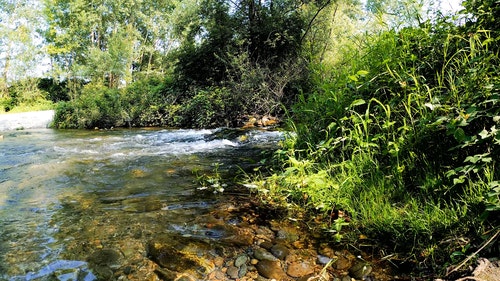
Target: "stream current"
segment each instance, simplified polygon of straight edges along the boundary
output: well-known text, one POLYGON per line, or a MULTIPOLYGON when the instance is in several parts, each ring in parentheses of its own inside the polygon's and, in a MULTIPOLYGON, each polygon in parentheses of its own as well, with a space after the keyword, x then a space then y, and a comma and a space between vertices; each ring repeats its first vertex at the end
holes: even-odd
MULTIPOLYGON (((90 253, 81 253, 88 249, 106 247, 104 240, 125 243, 119 236, 147 237, 147 233, 167 231, 196 233, 186 228, 187 222, 198 216, 211 210, 223 194, 208 195, 199 192, 197 180, 200 175, 213 173, 214 169, 220 173, 230 175, 242 169, 251 169, 259 164, 262 151, 273 149, 283 136, 281 132, 252 130, 233 138, 213 137, 215 130, 171 130, 149 129, 98 131, 41 129, 3 132, 4 138, 0 142, 0 280, 97 280, 84 257, 90 253)), ((124 255, 134 246, 120 245, 124 255)))

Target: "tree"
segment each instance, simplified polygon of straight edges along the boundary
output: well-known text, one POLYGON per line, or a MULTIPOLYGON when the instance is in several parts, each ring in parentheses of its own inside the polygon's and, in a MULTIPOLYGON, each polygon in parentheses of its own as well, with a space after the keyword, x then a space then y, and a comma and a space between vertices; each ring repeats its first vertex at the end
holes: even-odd
POLYGON ((49 54, 60 69, 63 76, 67 78, 74 77, 100 82, 106 82, 109 87, 118 87, 122 82, 129 83, 133 78, 134 72, 165 68, 166 60, 162 59, 169 50, 171 43, 169 36, 169 12, 173 9, 172 2, 168 1, 80 0, 45 0, 45 14, 48 24, 46 38, 49 45, 49 54))
POLYGON ((401 1, 389 0, 366 0, 366 10, 377 19, 379 23, 386 25, 390 28, 394 28, 399 29, 403 27, 415 26, 424 22, 429 19, 430 16, 434 16, 438 12, 438 8, 433 6, 439 4, 439 1, 427 0, 405 0, 401 1))
POLYGON ((43 50, 40 46, 42 42, 38 32, 43 22, 40 18, 39 11, 41 8, 36 1, 22 0, 0 0, 0 5, 2 8, 0 11, 0 65, 1 69, 0 78, 0 96, 5 96, 8 84, 16 80, 35 75, 38 67, 43 57, 43 50))

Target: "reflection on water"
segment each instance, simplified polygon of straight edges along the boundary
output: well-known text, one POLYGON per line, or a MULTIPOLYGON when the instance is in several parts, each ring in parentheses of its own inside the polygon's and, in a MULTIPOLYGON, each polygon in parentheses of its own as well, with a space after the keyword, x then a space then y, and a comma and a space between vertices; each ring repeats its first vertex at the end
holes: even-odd
MULTIPOLYGON (((202 198, 196 191, 196 174, 212 170, 214 163, 221 163, 226 171, 237 170, 236 166, 252 165, 261 150, 273 146, 282 136, 280 132, 260 131, 247 131, 242 139, 210 138, 212 130, 126 130, 104 131, 58 131, 46 129, 4 133, 4 140, 0 141, 0 280, 52 280, 49 276, 57 276, 57 280, 95 280, 93 273, 89 271, 87 261, 81 258, 89 256, 86 250, 107 248, 103 243, 122 243, 123 237, 135 237, 140 244, 152 233, 170 231, 186 232, 186 223, 209 211, 218 197, 202 198)), ((133 255, 132 251, 141 251, 138 245, 120 245, 123 256, 133 255)), ((194 235, 199 230, 189 229, 194 235)), ((214 231, 214 237, 220 235, 214 231)))

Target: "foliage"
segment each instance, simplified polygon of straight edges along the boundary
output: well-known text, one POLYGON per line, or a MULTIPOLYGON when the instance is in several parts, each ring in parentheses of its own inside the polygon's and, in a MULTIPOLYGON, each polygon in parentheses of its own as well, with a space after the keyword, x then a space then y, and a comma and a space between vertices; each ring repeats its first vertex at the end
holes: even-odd
MULTIPOLYGON (((275 115, 290 114, 289 129, 293 132, 276 155, 278 169, 258 182, 265 200, 291 207, 296 203, 324 219, 319 222, 337 241, 345 236, 341 231, 347 224, 386 242, 394 248, 434 262, 443 262, 446 253, 438 253, 438 246, 462 236, 477 237, 498 225, 500 206, 500 176, 498 166, 500 138, 499 30, 500 9, 496 0, 468 0, 464 2, 465 11, 453 18, 437 18, 425 22, 425 1, 366 1, 368 11, 364 11, 358 1, 299 1, 295 0, 249 1, 206 0, 130 1, 44 0, 44 13, 47 23, 44 38, 54 67, 51 79, 23 79, 22 74, 35 67, 40 51, 32 37, 38 16, 30 1, 0 0, 4 10, 0 11, 0 43, 2 74, 0 78, 0 106, 6 111, 34 106, 40 108, 59 101, 54 123, 57 128, 109 128, 119 126, 215 127, 236 125, 245 114, 275 115), (21 65, 12 64, 17 57, 21 65)), ((446 250, 455 260, 475 247, 448 243, 446 250)), ((216 189, 220 183, 217 175, 202 179, 216 189)))
POLYGON ((43 91, 47 92, 47 99, 53 102, 66 101, 70 100, 69 94, 70 90, 68 87, 68 81, 61 81, 59 82, 52 78, 42 78, 38 80, 37 88, 43 91))
POLYGON ((209 128, 218 127, 222 124, 216 124, 217 120, 223 120, 229 116, 225 114, 227 105, 228 106, 232 103, 228 100, 232 97, 224 88, 216 88, 214 89, 201 90, 182 107, 181 112, 182 116, 180 122, 181 127, 192 126, 200 128, 209 128))
POLYGON ((174 104, 175 96, 165 92, 165 88, 168 87, 168 82, 161 78, 152 76, 152 77, 141 79, 131 84, 121 91, 121 103, 123 107, 122 116, 127 126, 141 127, 150 126, 173 126, 174 122, 174 117, 178 106, 174 104))
POLYGON ((63 129, 86 128, 109 128, 119 125, 123 125, 121 116, 122 110, 118 91, 113 89, 108 88, 98 84, 88 84, 83 88, 82 93, 76 100, 69 102, 63 102, 58 105, 54 119, 54 127, 63 129))
POLYGON ((27 78, 22 80, 19 80, 7 87, 6 94, 0 98, 0 111, 11 112, 51 109, 53 107, 52 102, 47 98, 50 94, 38 85, 39 79, 31 78, 27 78))
POLYGON ((132 80, 133 71, 143 71, 147 73, 162 73, 168 66, 168 60, 164 59, 174 41, 169 39, 170 25, 169 17, 176 4, 182 5, 173 1, 92 1, 80 0, 74 1, 62 0, 44 0, 44 14, 47 24, 44 36, 48 43, 48 52, 57 68, 53 70, 64 77, 72 77, 76 76, 82 79, 91 79, 96 83, 106 81, 109 87, 115 88, 132 80))
MULTIPOLYGON (((328 215, 338 210, 346 211, 352 219, 352 226, 402 251, 428 261, 442 264, 459 245, 448 242, 448 248, 443 247, 445 241, 457 241, 456 237, 479 238, 482 233, 498 225, 499 187, 500 174, 497 167, 500 149, 500 136, 497 132, 500 120, 500 81, 497 74, 499 69, 498 39, 493 30, 484 30, 480 16, 476 23, 458 27, 445 19, 397 31, 389 31, 376 35, 367 35, 360 50, 351 61, 329 68, 322 65, 312 66, 320 71, 315 92, 302 95, 299 102, 293 109, 293 119, 289 126, 297 134, 285 142, 284 149, 276 154, 282 161, 282 169, 259 182, 260 189, 272 198, 285 198, 284 204, 300 204, 312 212, 328 215), (331 80, 325 80, 324 69, 329 69, 331 80)), ((325 227, 335 227, 334 221, 325 220, 325 227)))

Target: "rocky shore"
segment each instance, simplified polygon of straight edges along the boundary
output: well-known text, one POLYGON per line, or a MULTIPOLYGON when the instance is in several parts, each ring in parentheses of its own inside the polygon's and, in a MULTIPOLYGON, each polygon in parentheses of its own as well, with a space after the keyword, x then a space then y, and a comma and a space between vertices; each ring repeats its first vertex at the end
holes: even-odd
POLYGON ((247 198, 237 198, 220 203, 212 212, 197 216, 193 221, 167 230, 161 228, 168 224, 164 220, 167 213, 175 210, 153 203, 144 205, 148 219, 156 221, 154 228, 145 228, 142 223, 145 219, 132 216, 127 226, 110 223, 114 220, 111 214, 92 214, 92 208, 79 203, 72 197, 71 202, 72 208, 80 209, 88 215, 62 226, 59 234, 72 233, 76 239, 68 242, 64 258, 68 260, 86 260, 97 280, 142 280, 157 281, 166 280, 188 281, 205 280, 214 281, 249 280, 272 281, 309 281, 396 280, 386 262, 376 261, 366 254, 349 251, 344 247, 337 248, 312 236, 300 223, 272 214, 247 198), (82 223, 88 227, 76 229, 76 225, 82 223))
POLYGON ((191 235, 173 237, 169 235, 161 235, 149 241, 146 248, 146 256, 155 263, 155 272, 160 280, 238 280, 242 281, 259 280, 307 281, 318 280, 342 281, 361 280, 393 280, 387 267, 354 254, 344 249, 337 249, 312 237, 295 222, 271 219, 264 224, 261 216, 266 214, 253 212, 251 204, 247 203, 237 205, 227 202, 220 206, 219 211, 203 218, 203 222, 196 229, 203 229, 205 239, 195 238, 191 235), (209 239, 216 235, 218 239, 209 239))

